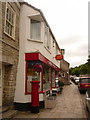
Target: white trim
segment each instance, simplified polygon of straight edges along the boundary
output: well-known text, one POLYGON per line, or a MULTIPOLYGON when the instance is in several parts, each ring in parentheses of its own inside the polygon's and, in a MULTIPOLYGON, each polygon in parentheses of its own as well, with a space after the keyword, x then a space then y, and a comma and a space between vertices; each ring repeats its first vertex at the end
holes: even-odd
POLYGON ((15 2, 19 9, 20 9, 20 4, 18 0, 16 1, 18 2, 15 2))
POLYGON ((30 39, 29 38, 26 40, 34 42, 42 43, 44 42, 40 40, 30 39))
POLYGON ((50 54, 51 54, 50 48, 49 50, 46 46, 45 46, 44 47, 50 54))
POLYGON ((15 30, 16 18, 16 13, 15 12, 9 3, 6 3, 5 16, 4 29, 4 33, 14 40, 15 40, 15 30), (12 32, 13 35, 12 36, 6 32, 6 27, 5 29, 6 25, 6 20, 7 8, 10 8, 14 14, 14 19, 13 28, 13 32, 12 30, 13 34, 12 32))
POLYGON ((34 41, 38 41, 36 42, 41 41, 42 43, 42 37, 41 39, 42 33, 42 22, 38 20, 35 21, 39 21, 40 23, 41 28, 40 33, 40 39, 32 39, 31 36, 31 20, 33 20, 35 19, 30 18, 30 26, 29 24, 30 28, 30 34, 29 32, 30 36, 30 40, 34 41))
POLYGON ((40 15, 41 17, 40 13, 35 14, 29 15, 27 16, 30 18, 34 16, 40 15))

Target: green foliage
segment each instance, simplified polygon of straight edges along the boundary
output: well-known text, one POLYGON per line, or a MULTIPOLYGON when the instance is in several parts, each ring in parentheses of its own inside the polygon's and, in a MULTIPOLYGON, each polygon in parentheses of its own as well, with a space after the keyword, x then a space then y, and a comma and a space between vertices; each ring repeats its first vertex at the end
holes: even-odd
POLYGON ((73 74, 72 73, 73 68, 70 68, 69 70, 69 74, 73 74))
POLYGON ((78 76, 84 74, 90 74, 90 58, 87 60, 88 62, 77 67, 71 68, 69 70, 70 75, 74 75, 78 76))
POLYGON ((80 74, 87 74, 88 68, 88 64, 87 63, 85 64, 80 66, 79 70, 80 72, 80 74))
POLYGON ((77 67, 73 68, 71 71, 71 75, 75 75, 79 76, 80 72, 79 74, 79 68, 77 67))
POLYGON ((88 74, 90 74, 90 57, 88 60, 88 64, 87 62, 88 66, 88 74))

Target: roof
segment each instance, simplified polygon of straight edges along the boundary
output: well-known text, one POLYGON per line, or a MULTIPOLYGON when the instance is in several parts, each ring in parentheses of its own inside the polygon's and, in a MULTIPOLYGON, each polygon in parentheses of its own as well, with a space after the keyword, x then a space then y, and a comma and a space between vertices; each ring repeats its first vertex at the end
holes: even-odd
POLYGON ((19 4, 23 5, 24 4, 30 7, 39 12, 47 26, 49 27, 49 30, 55 42, 59 49, 60 51, 60 48, 56 40, 55 36, 54 36, 52 31, 44 15, 42 11, 39 9, 35 7, 30 4, 29 4, 26 2, 22 2, 19 4))

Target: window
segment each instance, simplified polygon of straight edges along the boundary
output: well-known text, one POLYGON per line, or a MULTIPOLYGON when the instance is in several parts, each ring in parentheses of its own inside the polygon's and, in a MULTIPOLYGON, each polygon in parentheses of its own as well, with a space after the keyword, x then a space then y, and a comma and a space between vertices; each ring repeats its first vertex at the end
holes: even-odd
POLYGON ((5 33, 6 33, 10 36, 14 38, 15 36, 15 12, 14 11, 8 3, 7 2, 6 10, 6 14, 5 19, 6 17, 5 22, 5 33))
POLYGON ((56 55, 58 55, 58 47, 56 45, 56 55))
POLYGON ((36 81, 34 80, 39 81, 40 81, 40 84, 39 91, 42 91, 42 80, 41 82, 42 78, 42 72, 38 72, 33 68, 37 65, 41 65, 43 64, 39 61, 27 61, 27 68, 26 72, 27 70, 26 75, 26 84, 27 88, 26 86, 26 92, 29 93, 31 92, 31 81, 36 81))
POLYGON ((52 69, 52 87, 55 87, 55 71, 56 70, 52 69))
POLYGON ((36 20, 32 20, 31 18, 31 27, 30 31, 32 31, 30 33, 31 39, 37 40, 41 40, 41 22, 36 20))
POLYGON ((61 73, 61 77, 65 77, 65 73, 61 73))
POLYGON ((49 29, 46 25, 45 27, 45 45, 49 50, 50 48, 50 38, 49 35, 50 37, 49 33, 49 29))
POLYGON ((55 84, 58 88, 58 84, 59 76, 59 72, 57 71, 55 71, 55 84))
POLYGON ((43 82, 43 90, 47 90, 50 89, 50 67, 45 64, 44 65, 44 69, 43 82))
POLYGON ((81 78, 80 81, 81 79, 81 83, 90 83, 90 78, 81 78))

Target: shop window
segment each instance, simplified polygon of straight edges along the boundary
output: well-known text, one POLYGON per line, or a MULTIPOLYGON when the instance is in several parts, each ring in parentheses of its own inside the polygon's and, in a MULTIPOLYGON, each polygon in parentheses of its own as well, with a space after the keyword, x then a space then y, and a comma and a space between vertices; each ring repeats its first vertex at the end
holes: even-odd
POLYGON ((42 63, 39 61, 29 61, 27 62, 26 75, 26 92, 29 93, 31 92, 31 82, 32 80, 36 81, 34 80, 39 81, 40 81, 40 84, 39 91, 42 91, 42 80, 41 82, 42 78, 42 71, 39 69, 43 69, 36 66, 39 65, 37 66, 42 66, 42 63), (36 70, 37 69, 39 70, 36 70))
POLYGON ((11 37, 13 37, 14 39, 15 35, 15 12, 14 11, 8 3, 7 2, 6 9, 6 14, 5 19, 6 17, 5 22, 5 33, 11 37))
POLYGON ((59 75, 59 72, 57 70, 55 73, 55 83, 58 88, 59 75))
POLYGON ((36 20, 32 20, 31 18, 31 26, 30 33, 31 39, 36 40, 41 40, 41 22, 36 20))
POLYGON ((55 87, 55 71, 56 70, 52 69, 52 87, 55 87))
POLYGON ((44 63, 44 67, 43 80, 43 90, 47 90, 50 89, 50 84, 51 86, 50 82, 51 84, 50 79, 50 67, 45 64, 44 63))

